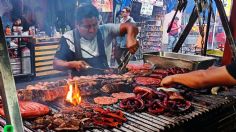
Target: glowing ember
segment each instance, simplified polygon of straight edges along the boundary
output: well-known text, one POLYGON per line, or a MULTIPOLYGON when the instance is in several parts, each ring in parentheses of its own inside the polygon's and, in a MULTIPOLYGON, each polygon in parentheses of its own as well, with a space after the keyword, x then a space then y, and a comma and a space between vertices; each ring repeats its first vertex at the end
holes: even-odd
POLYGON ((80 104, 81 102, 80 89, 79 91, 78 85, 76 80, 75 82, 67 84, 69 85, 69 90, 66 97, 66 101, 74 105, 75 106, 80 104))

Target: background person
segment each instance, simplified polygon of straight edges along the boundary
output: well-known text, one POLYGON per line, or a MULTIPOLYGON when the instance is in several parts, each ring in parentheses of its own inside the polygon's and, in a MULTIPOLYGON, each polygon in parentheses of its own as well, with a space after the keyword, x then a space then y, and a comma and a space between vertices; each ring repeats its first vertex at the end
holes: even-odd
MULTIPOLYGON (((168 45, 167 49, 170 53, 172 51, 174 47, 176 42, 177 42, 179 35, 179 30, 181 27, 179 24, 179 18, 177 17, 175 17, 174 21, 173 21, 171 29, 169 33, 168 34, 168 45)), ((169 25, 170 27, 171 22, 169 25)))
MULTIPOLYGON (((117 37, 116 39, 115 54, 114 52, 115 58, 115 59, 119 65, 121 62, 121 60, 120 59, 122 55, 123 54, 128 51, 126 44, 127 35, 126 35, 122 37, 117 37)), ((120 23, 130 23, 135 24, 135 22, 131 16, 130 15, 131 10, 130 7, 124 7, 124 8, 121 12, 121 16, 120 23)))

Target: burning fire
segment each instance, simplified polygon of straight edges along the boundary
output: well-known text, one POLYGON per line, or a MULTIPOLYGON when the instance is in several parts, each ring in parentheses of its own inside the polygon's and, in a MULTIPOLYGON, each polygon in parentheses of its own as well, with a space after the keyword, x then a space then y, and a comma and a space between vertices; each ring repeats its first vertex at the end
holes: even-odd
POLYGON ((79 90, 78 86, 77 82, 78 83, 77 81, 73 82, 68 83, 69 87, 69 90, 66 96, 66 101, 74 105, 75 106, 80 104, 81 102, 80 90, 79 90))

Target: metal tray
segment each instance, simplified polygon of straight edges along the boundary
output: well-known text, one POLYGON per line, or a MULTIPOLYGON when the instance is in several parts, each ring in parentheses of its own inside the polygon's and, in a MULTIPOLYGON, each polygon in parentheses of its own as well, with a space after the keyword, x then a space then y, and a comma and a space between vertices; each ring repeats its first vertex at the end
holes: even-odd
POLYGON ((155 64, 158 66, 156 67, 163 68, 177 67, 186 68, 192 70, 202 69, 206 69, 214 64, 214 63, 216 59, 212 57, 208 57, 196 55, 190 55, 177 53, 169 52, 153 52, 149 53, 145 53, 143 54, 144 62, 155 64))

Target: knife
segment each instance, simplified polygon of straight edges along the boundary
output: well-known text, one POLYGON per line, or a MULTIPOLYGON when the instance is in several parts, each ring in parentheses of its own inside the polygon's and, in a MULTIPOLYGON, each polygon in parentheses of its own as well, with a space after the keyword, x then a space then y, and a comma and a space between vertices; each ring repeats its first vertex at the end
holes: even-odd
POLYGON ((129 51, 127 52, 126 53, 122 58, 121 56, 121 62, 118 67, 118 73, 121 74, 125 72, 126 65, 127 65, 130 60, 132 56, 132 55, 129 51))

